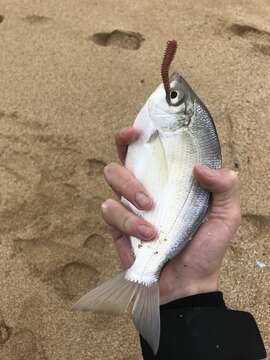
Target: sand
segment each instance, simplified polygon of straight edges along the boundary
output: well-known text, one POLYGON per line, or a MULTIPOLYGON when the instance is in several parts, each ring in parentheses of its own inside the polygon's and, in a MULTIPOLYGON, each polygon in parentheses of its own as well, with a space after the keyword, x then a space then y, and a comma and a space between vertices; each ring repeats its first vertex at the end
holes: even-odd
POLYGON ((160 81, 159 68, 166 41, 175 38, 180 46, 173 66, 186 78, 209 108, 215 120, 222 144, 224 166, 240 171, 243 222, 228 251, 222 269, 221 285, 227 304, 233 308, 250 311, 256 319, 268 350, 270 346, 269 320, 270 248, 269 234, 270 226, 270 120, 270 7, 269 0, 147 1, 35 0, 0 0, 0 7, 0 90, 0 282, 1 286, 0 309, 0 360, 69 360, 102 359, 141 360, 137 336, 129 317, 119 317, 72 313, 69 308, 87 289, 108 278, 120 268, 108 231, 100 215, 100 203, 112 194, 103 179, 102 170, 105 164, 117 159, 112 134, 118 128, 131 125, 138 110, 160 81))

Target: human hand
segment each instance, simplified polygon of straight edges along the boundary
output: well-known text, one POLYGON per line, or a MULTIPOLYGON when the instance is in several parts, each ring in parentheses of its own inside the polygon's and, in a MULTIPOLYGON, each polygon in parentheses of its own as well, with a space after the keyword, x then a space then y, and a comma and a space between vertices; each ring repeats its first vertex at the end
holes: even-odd
MULTIPOLYGON (((228 246, 241 221, 239 186, 238 174, 231 170, 222 169, 218 170, 212 170, 206 167, 195 165, 193 174, 202 187, 213 193, 213 200, 206 219, 201 225, 193 238, 180 253, 166 264, 161 273, 160 282, 160 302, 163 304, 182 297, 206 292, 217 291, 219 275, 223 257, 228 246)), ((143 240, 151 240, 156 236, 157 232, 153 226, 143 219, 135 215, 120 202, 113 199, 108 199, 102 205, 102 214, 105 221, 109 225, 120 260, 124 269, 130 268, 134 260, 129 239, 129 235, 135 236, 143 240), (139 230, 144 228, 150 230, 144 236, 139 230)), ((153 205, 151 198, 146 197, 144 202, 139 203, 139 193, 147 196, 147 192, 142 185, 128 169, 117 163, 110 163, 104 169, 105 179, 119 197, 122 195, 140 209, 150 210, 153 205)), ((128 144, 134 141, 141 135, 137 129, 131 127, 119 130, 115 135, 116 144, 120 160, 124 162, 128 144)))

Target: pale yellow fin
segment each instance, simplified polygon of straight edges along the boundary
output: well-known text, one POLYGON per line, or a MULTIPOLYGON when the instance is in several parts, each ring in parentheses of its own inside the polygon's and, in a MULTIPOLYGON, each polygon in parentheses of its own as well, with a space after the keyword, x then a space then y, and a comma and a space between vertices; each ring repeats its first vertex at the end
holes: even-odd
POLYGON ((155 284, 149 287, 140 284, 136 292, 136 296, 133 308, 133 319, 135 326, 138 331, 147 342, 152 349, 154 354, 156 354, 158 350, 160 338, 160 312, 159 305, 160 307, 159 298, 159 284, 157 281, 155 284))
POLYGON ((136 290, 137 284, 126 280, 124 276, 125 275, 124 271, 113 278, 105 282, 98 287, 92 290, 79 299, 79 301, 73 305, 72 309, 78 311, 87 311, 100 312, 120 314, 125 312, 127 310, 128 306, 132 299, 136 290))
POLYGON ((135 326, 139 332, 149 344, 155 354, 156 354, 159 346, 160 330, 159 292, 159 284, 158 282, 149 287, 125 279, 125 272, 122 272, 112 279, 109 280, 89 292, 81 298, 78 302, 73 305, 72 309, 78 311, 88 311, 119 314, 124 313, 128 308, 131 301, 135 299, 132 312, 135 326))

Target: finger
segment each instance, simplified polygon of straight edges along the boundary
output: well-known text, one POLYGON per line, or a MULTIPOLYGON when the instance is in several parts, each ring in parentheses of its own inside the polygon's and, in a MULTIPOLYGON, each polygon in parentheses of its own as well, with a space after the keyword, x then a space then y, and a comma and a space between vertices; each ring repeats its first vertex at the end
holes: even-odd
POLYGON ((127 269, 133 264, 134 260, 134 258, 132 252, 130 241, 128 237, 117 229, 111 226, 109 226, 109 228, 113 238, 115 247, 119 257, 123 269, 127 269))
POLYGON ((122 163, 124 163, 126 155, 128 145, 134 141, 139 137, 141 132, 140 130, 133 127, 126 127, 128 128, 123 128, 119 130, 115 133, 115 141, 119 158, 120 159, 122 163))
POLYGON ((213 193, 213 201, 210 213, 215 215, 217 217, 221 217, 227 221, 235 227, 239 226, 241 220, 240 201, 240 188, 238 174, 234 171, 226 169, 220 169, 218 170, 210 169, 204 166, 196 165, 194 168, 194 175, 202 187, 213 193))
POLYGON ((152 209, 153 203, 147 192, 143 186, 129 170, 122 166, 117 163, 113 162, 105 166, 104 171, 104 176, 106 181, 118 195, 120 194, 132 203, 139 209, 152 209))
POLYGON ((127 209, 124 205, 117 201, 113 199, 107 199, 101 206, 102 210, 102 214, 105 221, 110 225, 126 235, 130 236, 134 236, 140 239, 145 240, 151 240, 158 234, 154 226, 143 219, 135 215, 127 209))
POLYGON ((225 169, 211 169, 205 166, 197 165, 194 168, 194 175, 199 182, 204 188, 213 193, 214 201, 225 202, 232 200, 239 199, 239 181, 237 172, 231 170, 225 169))
POLYGON ((198 181, 208 190, 214 193, 223 195, 229 192, 234 189, 239 187, 238 176, 237 172, 227 169, 212 169, 206 166, 200 165, 194 165, 194 174, 198 181))

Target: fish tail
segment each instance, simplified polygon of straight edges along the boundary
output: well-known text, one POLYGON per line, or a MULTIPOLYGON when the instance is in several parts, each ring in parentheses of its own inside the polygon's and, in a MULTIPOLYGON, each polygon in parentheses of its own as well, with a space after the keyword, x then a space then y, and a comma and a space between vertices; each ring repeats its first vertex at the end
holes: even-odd
POLYGON ((80 311, 88 311, 119 314, 124 313, 133 299, 134 301, 132 312, 134 325, 138 331, 148 343, 156 355, 159 346, 160 330, 159 294, 159 283, 157 282, 150 286, 143 285, 136 282, 130 281, 125 278, 125 272, 122 272, 113 278, 105 282, 98 287, 92 290, 79 299, 72 307, 73 310, 80 311))
POLYGON ((119 314, 124 313, 127 309, 136 291, 137 284, 129 281, 125 279, 125 272, 121 272, 121 273, 97 287, 90 291, 81 298, 73 305, 72 309, 78 311, 84 311, 103 312, 108 313, 119 314))
POLYGON ((160 337, 160 305, 159 282, 155 282, 152 286, 147 286, 139 284, 136 292, 135 299, 132 312, 134 325, 138 331, 147 342, 152 349, 154 354, 156 354, 158 350, 160 337))

